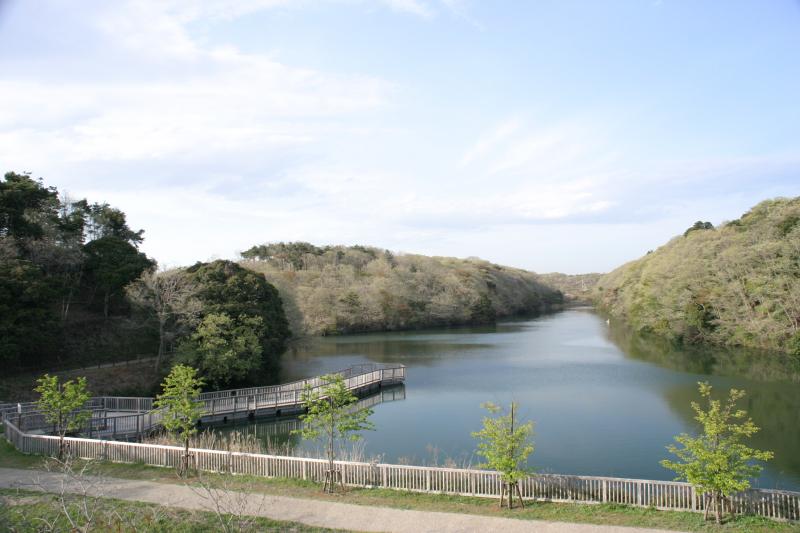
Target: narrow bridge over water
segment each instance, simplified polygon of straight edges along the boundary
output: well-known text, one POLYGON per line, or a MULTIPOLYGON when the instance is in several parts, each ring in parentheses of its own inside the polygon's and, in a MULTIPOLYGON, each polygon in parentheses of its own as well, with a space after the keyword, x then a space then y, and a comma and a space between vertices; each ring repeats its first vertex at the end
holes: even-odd
MULTIPOLYGON (((198 421, 200 425, 224 423, 238 419, 297 414, 303 410, 302 395, 305 389, 320 390, 324 385, 323 379, 320 376, 278 385, 209 392, 201 394, 198 399, 204 404, 203 414, 198 421)), ((75 433, 92 438, 123 440, 139 439, 144 435, 152 432, 160 426, 161 412, 153 407, 154 398, 116 397, 96 397, 89 400, 83 408, 91 412, 91 417, 85 426, 75 433)), ((343 376, 346 388, 361 398, 372 395, 382 388, 403 383, 406 375, 405 366, 372 363, 353 366, 333 373, 343 376)), ((22 404, 10 403, 0 404, 0 417, 9 419, 23 431, 31 433, 48 433, 54 429, 46 422, 35 401, 22 404)), ((364 408, 378 403, 400 399, 396 393, 390 393, 364 399, 359 403, 364 408)))

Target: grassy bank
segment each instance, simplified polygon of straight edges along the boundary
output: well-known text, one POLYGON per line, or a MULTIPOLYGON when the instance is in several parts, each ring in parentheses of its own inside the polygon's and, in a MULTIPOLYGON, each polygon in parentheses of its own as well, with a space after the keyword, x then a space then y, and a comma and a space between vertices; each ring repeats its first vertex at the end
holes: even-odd
MULTIPOLYGON (((211 484, 224 484, 227 489, 286 496, 344 502, 359 505, 471 514, 532 520, 542 520, 625 526, 634 526, 687 531, 758 532, 800 532, 800 524, 779 523, 764 518, 741 517, 719 526, 704 522, 700 513, 670 512, 619 505, 588 505, 539 502, 527 505, 525 509, 501 510, 494 499, 416 493, 383 489, 369 489, 349 488, 346 494, 325 495, 315 483, 300 480, 204 474, 205 481, 211 484)), ((117 464, 106 463, 93 466, 95 473, 112 477, 178 484, 183 483, 172 470, 135 464, 117 464)), ((35 469, 42 466, 43 457, 26 456, 16 451, 3 440, 0 444, 0 467, 35 469)))

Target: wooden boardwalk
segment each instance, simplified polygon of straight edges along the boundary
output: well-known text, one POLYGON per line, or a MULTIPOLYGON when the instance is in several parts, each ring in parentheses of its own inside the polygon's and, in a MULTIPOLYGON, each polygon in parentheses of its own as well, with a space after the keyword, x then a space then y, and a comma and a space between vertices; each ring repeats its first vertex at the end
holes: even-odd
MULTIPOLYGON (((204 412, 199 421, 201 425, 232 422, 238 419, 254 419, 258 417, 292 415, 302 411, 302 393, 307 387, 317 391, 325 384, 319 376, 285 384, 210 392, 201 394, 198 399, 204 403, 204 412)), ((97 397, 89 400, 85 406, 85 410, 92 411, 90 421, 77 434, 92 438, 106 439, 136 440, 159 427, 161 418, 159 410, 153 408, 154 398, 116 397, 97 397)), ((386 387, 403 383, 406 375, 405 365, 391 365, 370 363, 353 366, 335 373, 341 375, 348 390, 360 397, 369 396, 386 387)), ((23 431, 34 433, 48 433, 53 429, 44 419, 34 401, 23 404, 0 404, 0 418, 11 421, 23 431)), ((387 399, 382 394, 378 403, 387 399)))

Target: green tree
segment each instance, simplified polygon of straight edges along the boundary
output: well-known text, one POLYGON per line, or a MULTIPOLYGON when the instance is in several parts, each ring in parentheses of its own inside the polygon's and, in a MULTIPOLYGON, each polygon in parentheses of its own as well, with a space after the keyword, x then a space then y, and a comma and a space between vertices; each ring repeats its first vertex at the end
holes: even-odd
POLYGON ((246 269, 230 261, 219 260, 209 263, 198 263, 185 270, 193 279, 197 289, 196 295, 202 304, 204 315, 213 314, 224 314, 240 323, 246 322, 253 326, 261 347, 259 369, 266 370, 276 364, 284 350, 290 334, 281 298, 276 288, 265 280, 263 275, 246 269), (252 321, 247 321, 244 317, 261 318, 261 323, 257 325, 252 321))
POLYGON ((90 412, 83 407, 90 398, 85 377, 79 377, 76 381, 70 380, 60 384, 59 377, 46 374, 37 380, 38 385, 34 390, 40 394, 37 404, 39 410, 43 415, 48 423, 53 424, 59 438, 58 459, 64 459, 64 439, 67 432, 80 429, 91 416, 90 412))
MULTIPOLYGON (((3 255, 0 249, 0 364, 6 369, 19 365, 24 361, 28 365, 41 363, 45 356, 57 350, 57 343, 60 325, 52 304, 55 297, 53 286, 40 268, 28 261, 3 255)), ((8 238, 0 238, 1 249, 4 241, 8 244, 8 238)))
MULTIPOLYGON (((746 395, 743 390, 731 389, 725 403, 712 398, 712 386, 707 382, 699 382, 699 393, 707 402, 706 410, 695 401, 691 405, 696 414, 695 419, 703 426, 703 434, 697 437, 682 434, 674 438, 681 447, 670 445, 666 448, 677 457, 678 461, 662 460, 661 465, 678 473, 676 480, 686 480, 704 495, 704 504, 707 495, 713 504, 717 523, 721 522, 721 502, 732 494, 749 488, 751 479, 761 472, 763 466, 753 463, 757 460, 765 461, 774 457, 772 452, 752 449, 740 441, 744 438, 753 436, 759 429, 748 416, 747 412, 736 407, 737 402, 746 395)), ((710 505, 705 504, 705 518, 707 518, 710 505)))
POLYGON ((162 416, 161 423, 165 429, 183 441, 184 447, 184 454, 182 459, 181 475, 188 475, 189 469, 189 444, 191 436, 197 433, 197 423, 204 411, 204 405, 198 398, 204 381, 197 376, 197 370, 189 366, 179 364, 174 366, 162 384, 162 393, 158 395, 153 406, 160 411, 162 416))
POLYGON ((115 237, 131 244, 136 247, 143 241, 143 236, 144 230, 134 231, 128 226, 125 213, 118 209, 111 207, 108 203, 87 205, 84 200, 83 204, 86 222, 87 239, 92 240, 108 237, 115 237))
POLYGON ((205 316, 193 334, 179 346, 178 357, 181 361, 198 367, 215 388, 237 381, 241 381, 261 366, 262 347, 258 334, 262 325, 261 317, 244 315, 234 318, 224 313, 212 313, 205 316))
POLYGON ((94 240, 85 245, 84 250, 87 256, 86 265, 87 272, 96 289, 102 290, 103 298, 103 315, 108 318, 111 298, 118 294, 122 294, 125 286, 137 278, 146 270, 154 266, 154 262, 124 239, 114 236, 106 236, 94 240))
POLYGON ((487 461, 479 467, 498 471, 501 475, 503 485, 501 491, 500 507, 503 506, 504 493, 508 492, 508 507, 513 508, 513 493, 517 493, 521 506, 524 506, 518 483, 530 474, 531 470, 527 466, 527 459, 534 450, 534 445, 530 439, 533 433, 533 422, 529 422, 519 425, 516 419, 517 403, 511 402, 509 414, 502 414, 502 408, 490 402, 481 405, 493 416, 487 416, 483 418, 483 427, 480 431, 471 433, 473 437, 479 440, 477 453, 487 461))
POLYGON ((691 232, 701 230, 709 230, 714 229, 713 224, 707 221, 706 222, 700 221, 696 221, 693 225, 684 232, 684 237, 688 236, 691 232))
POLYGON ((323 384, 315 388, 307 385, 302 395, 302 403, 307 412, 299 417, 303 423, 302 429, 294 431, 305 439, 314 440, 320 439, 325 443, 328 463, 323 491, 333 492, 337 480, 343 487, 341 472, 335 467, 336 453, 336 443, 341 444, 345 441, 355 441, 363 438, 358 432, 366 430, 373 430, 374 426, 368 419, 373 412, 370 408, 356 409, 357 397, 347 388, 343 377, 339 374, 329 374, 319 377, 323 384))
POLYGON ((58 198, 57 191, 52 187, 45 187, 40 180, 35 180, 28 175, 8 172, 0 183, 0 237, 9 236, 19 240, 39 237, 44 233, 43 225, 55 221, 57 214, 58 198))

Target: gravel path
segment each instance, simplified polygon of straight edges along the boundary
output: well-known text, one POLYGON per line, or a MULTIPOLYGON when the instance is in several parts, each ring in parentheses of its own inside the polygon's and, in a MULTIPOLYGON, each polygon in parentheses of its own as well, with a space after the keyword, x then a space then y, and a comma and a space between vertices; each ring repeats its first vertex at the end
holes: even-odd
MULTIPOLYGON (((359 531, 418 533, 429 532, 484 532, 501 531, 505 533, 527 532, 558 533, 664 533, 664 530, 511 519, 464 514, 395 509, 270 495, 218 491, 213 497, 208 491, 194 487, 145 481, 108 478, 91 478, 86 486, 90 494, 119 499, 157 504, 193 510, 213 510, 216 500, 224 512, 231 512, 280 520, 298 522, 313 526, 359 531)), ((59 492, 63 486, 70 492, 81 492, 81 487, 74 483, 64 484, 62 475, 28 470, 0 468, 0 488, 14 488, 59 492)))

